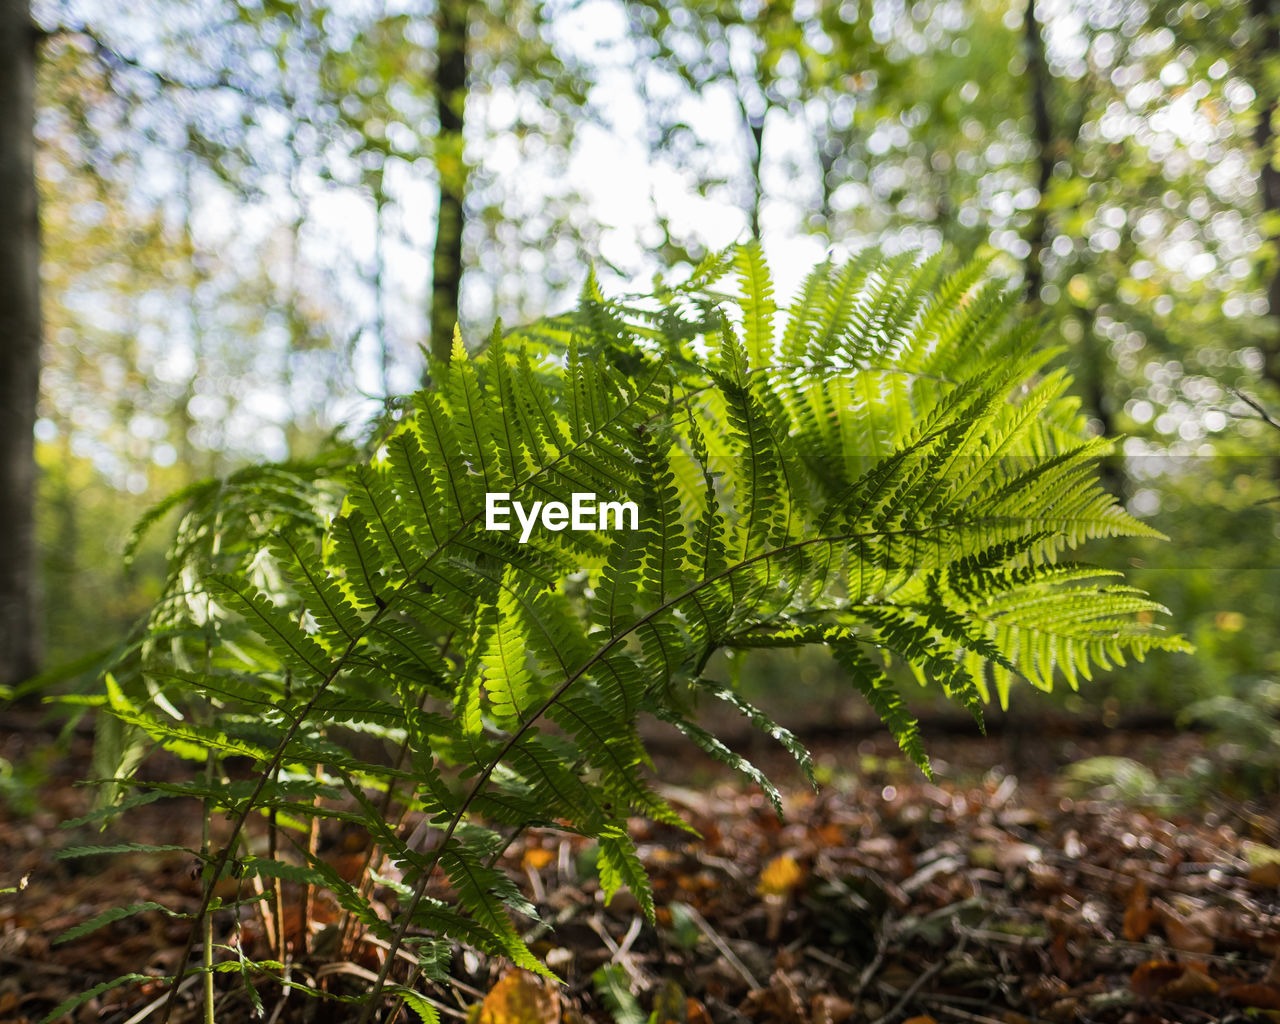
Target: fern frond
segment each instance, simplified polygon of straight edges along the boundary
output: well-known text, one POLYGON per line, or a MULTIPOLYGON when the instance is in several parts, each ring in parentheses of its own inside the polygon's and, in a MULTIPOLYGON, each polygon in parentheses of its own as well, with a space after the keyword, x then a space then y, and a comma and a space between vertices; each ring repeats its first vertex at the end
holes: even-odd
MULTIPOLYGON (((707 691, 779 742, 812 777, 807 752, 791 733, 707 673, 716 651, 824 645, 915 764, 930 772, 918 726, 898 685, 911 676, 980 715, 992 688, 1004 704, 1016 679, 1046 688, 1154 651, 1186 649, 1155 623, 1164 609, 1117 577, 1063 557, 1092 537, 1156 536, 1097 485, 1095 466, 1109 442, 1088 437, 1066 375, 1009 314, 1015 300, 976 265, 945 275, 942 260, 867 253, 811 272, 793 303, 780 303, 758 244, 708 258, 684 284, 659 284, 653 295, 607 298, 591 275, 576 310, 506 334, 496 327, 485 353, 472 357, 461 341, 370 456, 302 474, 271 466, 184 493, 170 579, 145 632, 95 700, 135 733, 206 766, 197 781, 139 783, 120 770, 112 784, 201 801, 233 816, 232 835, 214 867, 224 869, 251 813, 292 829, 319 819, 361 823, 404 877, 385 879, 399 903, 391 913, 320 860, 248 859, 252 873, 330 890, 351 921, 393 947, 418 946, 424 969, 439 978, 455 939, 545 974, 512 919, 533 912, 500 865, 504 841, 535 823, 595 839, 606 898, 626 885, 653 918, 645 869, 621 825, 630 813, 688 828, 656 787, 638 723, 647 714, 672 724, 701 749, 759 784, 781 814, 782 799, 766 777, 694 720, 688 695, 707 691), (635 506, 636 516, 604 523, 567 523, 576 494, 635 506), (401 748, 394 768, 354 752, 351 733, 401 748), (488 530, 489 495, 502 493, 525 528, 488 530), (252 781, 221 779, 218 764, 227 757, 250 757, 261 769, 252 781), (434 842, 421 848, 387 823, 396 814, 422 823, 434 842), (444 875, 453 890, 448 900, 427 893, 444 875)), ((371 1007, 387 983, 388 965, 368 998, 371 1007)), ((209 886, 199 917, 217 905, 209 886)))

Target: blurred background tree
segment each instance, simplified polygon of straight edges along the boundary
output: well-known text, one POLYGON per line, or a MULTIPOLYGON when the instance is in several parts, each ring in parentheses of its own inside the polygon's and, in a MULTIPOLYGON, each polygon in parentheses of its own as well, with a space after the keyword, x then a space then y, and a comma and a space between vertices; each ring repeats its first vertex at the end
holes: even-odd
POLYGON ((5 540, 0 552, 0 690, 29 676, 40 665, 41 647, 34 511, 35 469, 32 453, 41 330, 39 283, 39 248, 33 140, 35 36, 25 0, 6 0, 0 4, 0 440, 0 532, 5 540))
MULTIPOLYGON (((337 433, 353 434, 424 374, 423 348, 441 355, 457 318, 468 341, 481 340, 497 316, 520 321, 567 305, 593 262, 605 291, 633 286, 735 240, 758 235, 785 283, 828 250, 940 248, 990 257, 1075 372, 1081 402, 1098 430, 1126 437, 1106 479, 1132 510, 1172 536, 1172 545, 1098 546, 1094 559, 1122 566, 1169 606, 1201 654, 1113 672, 1089 694, 1175 708, 1194 697, 1241 691, 1280 669, 1280 580, 1276 432, 1260 418, 1279 409, 1280 182, 1272 121, 1280 76, 1279 5, 1270 0, 682 0, 444 1, 408 8, 359 2, 143 3, 125 12, 72 2, 41 4, 37 133, 44 230, 45 349, 39 424, 40 524, 51 660, 112 638, 147 599, 147 551, 126 580, 112 554, 139 509, 176 485, 251 458, 304 458, 337 433)), ((802 665, 808 683, 837 686, 802 665)))

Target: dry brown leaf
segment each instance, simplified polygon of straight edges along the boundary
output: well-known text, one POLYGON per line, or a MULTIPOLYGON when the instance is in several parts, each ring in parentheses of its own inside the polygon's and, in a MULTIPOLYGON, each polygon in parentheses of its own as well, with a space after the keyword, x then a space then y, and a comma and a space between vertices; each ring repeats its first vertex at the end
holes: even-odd
POLYGON ((1162 988, 1160 994, 1163 999, 1178 1000, 1204 995, 1212 995, 1217 993, 1219 989, 1218 983, 1194 965, 1189 965, 1183 974, 1170 982, 1162 988))
POLYGON ((812 997, 810 1001, 810 1012, 812 1024, 839 1024, 851 1017, 855 1010, 855 1005, 849 1001, 833 995, 820 994, 812 997))
POLYGON ((1154 912, 1151 908, 1146 885, 1140 878, 1131 893, 1124 913, 1123 926, 1123 935, 1126 940, 1136 942, 1145 937, 1155 918, 1154 912))
POLYGON ((1280 986, 1280 945, 1277 945, 1273 958, 1262 980, 1266 983, 1273 985, 1280 986))
POLYGON ((794 983, 787 973, 777 970, 770 979, 770 991, 773 997, 777 1011, 788 1024, 809 1024, 808 1015, 804 1004, 794 983))
POLYGON ((688 1024, 712 1024, 708 1011, 702 1002, 692 997, 686 998, 686 1017, 688 1024))
POLYGON ((1147 999, 1157 997, 1169 983, 1179 978, 1187 969, 1184 965, 1160 961, 1146 961, 1134 970, 1130 978, 1130 987, 1136 995, 1147 999))
POLYGON ((476 1024, 559 1024, 561 1018, 559 993, 542 985, 542 981, 530 972, 517 970, 505 975, 486 995, 481 1005, 476 1024))
POLYGON ((930 1015, 923 1015, 911 1018, 903 1022, 903 1024, 938 1024, 935 1018, 930 1015))
POLYGON ((1191 915, 1182 914, 1169 904, 1162 901, 1156 901, 1155 906, 1171 947, 1180 951, 1197 955, 1204 955, 1212 952, 1215 945, 1214 935, 1218 932, 1218 916, 1211 909, 1191 915))
POLYGON ((1071 979, 1076 976, 1078 969, 1078 959, 1068 947, 1068 940, 1066 935, 1060 933, 1054 937, 1049 953, 1051 961, 1058 975, 1065 979, 1071 979))
POLYGON ((1232 986, 1223 989, 1223 995, 1234 1002, 1248 1007, 1269 1010, 1280 1010, 1280 989, 1272 985, 1260 983, 1246 983, 1232 986))

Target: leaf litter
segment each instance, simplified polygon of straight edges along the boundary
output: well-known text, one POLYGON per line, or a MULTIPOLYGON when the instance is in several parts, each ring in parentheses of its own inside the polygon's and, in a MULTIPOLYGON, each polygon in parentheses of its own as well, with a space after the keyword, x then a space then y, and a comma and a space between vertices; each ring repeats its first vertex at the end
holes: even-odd
MULTIPOLYGON (((524 923, 531 947, 566 983, 561 988, 473 950, 456 951, 448 984, 418 981, 417 989, 441 1019, 484 1024, 708 1024, 713 1021, 795 1024, 1020 1024, 1033 1021, 1132 1024, 1280 1019, 1280 802, 1275 795, 1220 793, 1180 805, 1157 793, 1118 792, 1068 764, 1145 750, 1144 769, 1154 781, 1179 779, 1193 758, 1212 757, 1201 736, 1116 734, 1059 740, 1056 760, 1014 758, 1000 740, 948 738, 930 744, 939 781, 929 782, 894 754, 890 738, 815 745, 816 761, 828 782, 817 795, 795 783, 785 789, 787 818, 781 823, 760 790, 710 773, 709 762, 656 752, 657 778, 702 838, 636 818, 630 826, 654 889, 658 928, 646 926, 638 901, 624 890, 605 906, 593 871, 594 851, 576 836, 534 829, 510 844, 501 863, 537 906, 542 921, 524 923)), ((190 922, 145 907, 151 901, 190 914, 200 902, 191 857, 170 850, 54 860, 55 851, 103 838, 89 826, 60 831, 58 821, 86 813, 91 794, 71 785, 87 757, 83 738, 40 790, 38 811, 21 814, 0 806, 0 912, 0 1024, 33 1024, 66 999, 131 974, 144 978, 100 990, 61 1020, 140 1024, 167 990, 158 977, 173 970, 190 922), (119 905, 142 908, 60 944, 55 939, 119 905)), ((378 969, 377 945, 371 940, 334 963, 334 911, 317 898, 297 974, 350 996, 378 969)), ((122 842, 198 847, 200 826, 197 806, 162 800, 130 812, 122 842)), ((260 975, 253 979, 268 1016, 278 1022, 347 1020, 350 1005, 303 998, 260 975)), ((230 928, 221 914, 218 941, 251 957, 271 958, 269 941, 250 902, 230 928)), ((217 976, 220 1023, 255 1020, 255 1006, 238 972, 217 976)), ((322 837, 321 852, 344 875, 359 871, 365 837, 337 831, 322 837)), ((184 993, 174 1022, 199 1019, 198 985, 184 993)))

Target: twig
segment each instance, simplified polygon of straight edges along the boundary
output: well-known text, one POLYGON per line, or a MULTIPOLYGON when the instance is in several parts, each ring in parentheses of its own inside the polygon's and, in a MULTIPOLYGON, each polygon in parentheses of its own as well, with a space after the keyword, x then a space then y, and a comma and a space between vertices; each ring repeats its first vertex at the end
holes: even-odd
POLYGON ((890 940, 893 922, 890 915, 886 914, 882 920, 878 934, 876 952, 871 960, 859 975, 854 995, 860 999, 871 979, 879 969, 885 958, 890 940))
POLYGON ((763 987, 727 944, 723 938, 716 933, 708 923, 696 909, 686 904, 685 908, 689 917, 727 961, 747 983, 752 991, 758 990, 763 987))
POLYGON ((940 1012, 944 1012, 959 1019, 977 1024, 1003 1024, 1003 1022, 994 1018, 961 1010, 951 1005, 940 997, 924 996, 921 1001, 933 1007, 940 1012))
POLYGON ((806 955, 837 970, 856 976, 859 972, 850 964, 826 953, 814 946, 807 946, 804 951, 806 955))
POLYGON ((272 1012, 267 1024, 276 1024, 282 1014, 289 995, 292 991, 291 980, 291 974, 292 962, 287 960, 282 960, 283 967, 282 974, 282 990, 281 997, 272 1012))
MULTIPOLYGON (((918 976, 915 980, 903 993, 895 1005, 885 1014, 876 1020, 873 1024, 886 1024, 907 1007, 921 989, 947 965, 948 958, 943 956, 918 976)), ((962 951, 969 940, 967 935, 961 934, 953 952, 958 953, 962 951)))
POLYGON ((622 945, 618 944, 607 931, 598 912, 587 919, 587 923, 601 938, 611 955, 611 962, 619 964, 627 973, 633 985, 642 990, 652 987, 653 981, 642 969, 636 966, 628 952, 631 944, 639 931, 639 918, 634 919, 622 945))
POLYGON ((640 917, 634 917, 628 930, 618 948, 618 956, 626 956, 629 952, 631 947, 642 930, 642 922, 640 917))
POLYGON ((1259 419, 1276 429, 1280 431, 1280 424, 1260 402, 1236 388, 1229 388, 1230 393, 1257 412, 1259 419))
MULTIPOLYGON (((141 1010, 124 1022, 124 1024, 139 1024, 162 1005, 168 997, 168 991, 155 999, 141 1010)), ((191 975, 179 985, 179 990, 184 990, 194 985, 199 979, 200 975, 191 975)))

